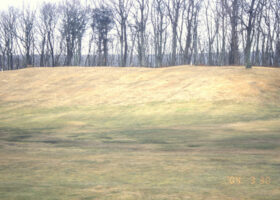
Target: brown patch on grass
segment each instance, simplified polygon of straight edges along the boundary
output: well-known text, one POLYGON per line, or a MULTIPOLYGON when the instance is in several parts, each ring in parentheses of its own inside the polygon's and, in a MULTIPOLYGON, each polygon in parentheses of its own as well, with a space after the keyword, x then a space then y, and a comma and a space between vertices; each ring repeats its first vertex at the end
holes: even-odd
POLYGON ((156 69, 140 68, 85 68, 81 67, 51 68, 37 68, 3 72, 0 77, 0 195, 2 199, 109 199, 159 199, 223 199, 227 200, 240 199, 278 200, 280 195, 279 184, 279 168, 280 164, 279 151, 280 110, 279 105, 280 90, 279 69, 257 68, 246 70, 242 67, 198 67, 182 66, 156 69), (270 176, 272 181, 270 185, 250 184, 250 176, 270 176), (227 176, 239 176, 248 181, 240 185, 231 185, 227 180, 227 176))
POLYGON ((81 126, 86 125, 86 123, 81 121, 68 121, 67 123, 68 125, 77 126, 81 126))
POLYGON ((233 123, 225 125, 225 127, 231 128, 237 131, 245 131, 249 132, 250 131, 255 133, 259 132, 263 132, 274 131, 272 130, 278 131, 279 129, 280 119, 275 119, 271 120, 258 120, 250 122, 241 122, 233 123))
POLYGON ((269 103, 276 103, 280 101, 280 69, 255 67, 251 70, 247 70, 243 67, 203 67, 181 66, 179 67, 152 69, 148 68, 122 68, 100 67, 96 68, 76 67, 40 68, 25 69, 11 72, 7 71, 0 74, 0 99, 3 103, 16 101, 19 104, 51 106, 54 104, 63 106, 70 105, 94 105, 103 103, 120 105, 127 104, 144 103, 156 101, 188 101, 192 100, 211 101, 218 101, 227 100, 236 102, 269 103))

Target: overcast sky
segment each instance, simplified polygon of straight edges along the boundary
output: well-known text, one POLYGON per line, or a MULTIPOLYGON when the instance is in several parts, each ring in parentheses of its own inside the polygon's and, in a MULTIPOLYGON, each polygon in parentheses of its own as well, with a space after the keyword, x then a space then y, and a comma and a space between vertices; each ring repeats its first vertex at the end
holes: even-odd
MULTIPOLYGON (((61 2, 63 0, 0 0, 0 10, 6 10, 9 6, 13 6, 19 8, 21 8, 24 4, 25 6, 29 5, 31 8, 35 8, 37 7, 44 2, 48 2, 57 3, 61 2)), ((86 0, 81 0, 82 3, 88 1, 86 0)), ((87 0, 89 1, 91 0, 87 0)))
MULTIPOLYGON (((10 6, 18 7, 19 8, 23 6, 24 5, 28 5, 28 3, 31 7, 35 7, 42 2, 44 1, 42 0, 1 0, 0 3, 0 8, 1 10, 5 10, 10 6)), ((60 0, 52 0, 52 2, 57 2, 60 0)), ((49 1, 51 0, 47 0, 45 1, 49 1)))
MULTIPOLYGON (((13 6, 18 8, 22 8, 24 6, 22 5, 28 6, 28 5, 32 8, 38 8, 43 2, 47 2, 58 3, 64 0, 0 0, 0 10, 6 10, 9 8, 7 7, 13 6)), ((97 0, 80 0, 81 3, 86 5, 87 4, 90 2, 99 1, 97 0)))

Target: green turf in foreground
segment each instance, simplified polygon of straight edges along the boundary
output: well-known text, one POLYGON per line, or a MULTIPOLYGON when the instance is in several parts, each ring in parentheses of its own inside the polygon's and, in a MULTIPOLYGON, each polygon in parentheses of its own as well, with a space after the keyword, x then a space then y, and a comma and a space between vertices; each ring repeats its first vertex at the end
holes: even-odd
POLYGON ((229 102, 191 102, 187 103, 181 102, 167 103, 157 102, 143 105, 84 107, 55 107, 51 108, 33 107, 23 107, 15 109, 8 105, 0 105, 0 199, 133 199, 229 199, 280 200, 280 108, 275 106, 240 104, 229 102))

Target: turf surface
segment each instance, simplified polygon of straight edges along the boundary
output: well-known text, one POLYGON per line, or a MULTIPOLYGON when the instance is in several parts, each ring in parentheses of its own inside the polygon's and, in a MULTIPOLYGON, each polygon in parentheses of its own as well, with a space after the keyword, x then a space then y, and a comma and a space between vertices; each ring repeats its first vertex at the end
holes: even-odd
POLYGON ((280 79, 279 70, 257 68, 245 74, 242 68, 214 68, 207 69, 198 67, 196 73, 192 67, 179 67, 153 70, 143 69, 118 70, 103 68, 97 69, 67 68, 66 73, 61 69, 32 69, 1 73, 0 100, 0 199, 146 199, 213 199, 238 200, 242 199, 271 200, 280 200, 280 101, 280 79), (113 70, 117 75, 114 81, 120 84, 119 89, 122 93, 117 93, 118 85, 112 84, 107 70, 113 70), (158 80, 150 84, 146 81, 152 77, 158 80), (242 86, 240 91, 232 89, 237 85, 242 86), (147 91, 142 96, 138 96, 142 91, 147 91), (91 79, 97 81, 86 84, 91 79), (103 78, 98 78, 100 74, 104 74, 103 78), (43 87, 48 81, 49 87, 43 87), (207 76, 212 85, 207 83, 207 76), (84 75, 86 81, 80 80, 84 75), (56 97, 57 90, 61 96, 56 97), (193 73, 201 74, 195 77, 193 73), (42 79, 45 73, 47 79, 42 79), (224 90, 227 84, 228 90, 224 90))

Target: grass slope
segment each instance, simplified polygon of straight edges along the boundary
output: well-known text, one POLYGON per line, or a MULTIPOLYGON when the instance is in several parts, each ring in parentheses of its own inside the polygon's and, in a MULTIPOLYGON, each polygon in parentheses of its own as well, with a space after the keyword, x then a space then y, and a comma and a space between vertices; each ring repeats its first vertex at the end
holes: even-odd
POLYGON ((182 66, 178 67, 156 69, 136 68, 88 68, 80 67, 58 68, 39 68, 0 72, 0 199, 7 199, 163 199, 213 199, 238 200, 243 199, 276 200, 280 198, 280 69, 254 67, 251 71, 240 67, 198 67, 182 66))

